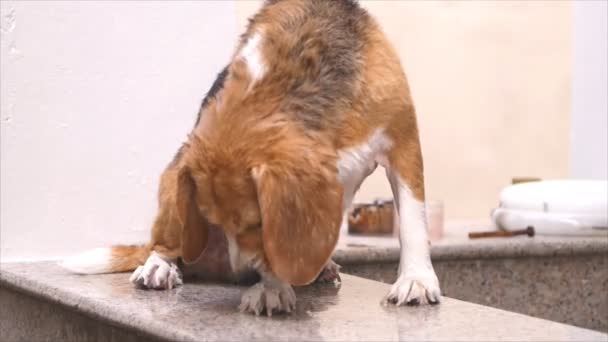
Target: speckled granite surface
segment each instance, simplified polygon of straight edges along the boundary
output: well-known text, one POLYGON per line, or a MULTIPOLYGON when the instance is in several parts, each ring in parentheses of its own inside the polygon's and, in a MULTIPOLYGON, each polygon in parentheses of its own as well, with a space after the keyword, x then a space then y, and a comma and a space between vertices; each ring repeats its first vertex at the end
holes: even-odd
MULTIPOLYGON (((378 302, 388 289, 388 285, 355 277, 344 275, 342 287, 337 289, 330 285, 318 285, 298 289, 298 306, 295 313, 287 316, 259 317, 238 313, 236 309, 242 288, 202 283, 190 284, 170 291, 148 291, 135 289, 127 282, 128 274, 81 276, 70 274, 50 263, 0 264, 0 281, 5 292, 17 290, 27 294, 34 294, 62 306, 129 330, 142 332, 166 340, 198 341, 203 340, 378 340, 489 341, 499 340, 518 341, 607 341, 608 335, 596 332, 447 298, 439 306, 413 307, 382 307, 378 302)), ((20 309, 2 307, 3 315, 11 315, 8 311, 20 309)), ((35 327, 37 318, 33 316, 31 324, 35 327)), ((10 327, 0 326, 5 334, 10 327)))
POLYGON ((6 289, 0 288, 0 342, 74 342, 93 341, 116 342, 150 342, 159 341, 153 336, 128 330, 79 313, 69 308, 54 305, 48 301, 33 297, 6 289))
MULTIPOLYGON (((447 232, 446 238, 433 244, 432 253, 433 263, 441 283, 442 291, 450 297, 587 328, 608 332, 608 235, 602 234, 584 237, 548 236, 501 238, 470 240, 465 236, 468 231, 492 229, 486 225, 473 225, 468 229, 453 229, 447 232)), ((343 238, 334 259, 342 266, 343 272, 387 283, 395 282, 399 256, 398 240, 392 238, 371 238, 347 236, 343 238)))
MULTIPOLYGON (((601 331, 608 332, 608 255, 595 255, 597 256, 546 257, 437 261, 434 264, 444 295, 458 299, 564 323, 601 331)), ((387 263, 377 264, 369 263, 360 265, 352 264, 344 264, 341 270, 346 273, 392 284, 396 280, 398 263, 387 263)))
MULTIPOLYGON (((608 231, 599 232, 595 235, 581 236, 558 236, 538 235, 532 238, 521 236, 506 238, 469 239, 466 234, 471 231, 485 231, 494 229, 489 222, 467 224, 456 224, 448 227, 443 239, 433 242, 431 253, 433 260, 450 260, 502 258, 586 255, 608 253, 608 231)), ((399 244, 397 239, 393 237, 367 237, 347 235, 341 237, 333 259, 340 264, 363 263, 369 262, 374 263, 399 262, 399 244)))

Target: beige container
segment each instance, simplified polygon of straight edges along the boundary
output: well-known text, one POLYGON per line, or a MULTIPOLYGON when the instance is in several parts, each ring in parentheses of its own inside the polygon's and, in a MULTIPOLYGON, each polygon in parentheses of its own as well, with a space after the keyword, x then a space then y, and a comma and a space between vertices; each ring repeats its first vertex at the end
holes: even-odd
MULTIPOLYGON (((394 214, 394 206, 392 201, 375 201, 377 202, 366 204, 357 204, 349 214, 348 219, 349 226, 347 231, 351 234, 360 235, 391 235, 395 237, 399 237, 399 225, 398 216, 394 214)), ((439 240, 443 237, 444 225, 444 205, 442 201, 436 200, 428 200, 425 204, 428 234, 431 241, 435 241, 439 240)))

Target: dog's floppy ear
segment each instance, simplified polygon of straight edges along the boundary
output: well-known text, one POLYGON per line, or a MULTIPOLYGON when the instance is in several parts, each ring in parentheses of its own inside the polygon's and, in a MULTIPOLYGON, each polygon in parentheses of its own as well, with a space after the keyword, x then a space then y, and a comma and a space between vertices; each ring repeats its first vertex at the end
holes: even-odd
POLYGON ((178 177, 177 194, 176 198, 178 214, 180 220, 182 224, 181 239, 181 246, 182 258, 185 263, 195 263, 206 248, 208 236, 208 229, 207 222, 201 214, 197 205, 196 198, 196 185, 187 166, 183 167, 179 172, 178 177))
POLYGON ((302 168, 295 170, 268 167, 264 165, 252 168, 252 176, 256 184, 262 220, 262 231, 264 251, 271 268, 277 277, 293 285, 305 285, 315 280, 325 264, 331 256, 338 239, 342 215, 342 189, 339 185, 336 175, 313 167, 308 169, 302 168))

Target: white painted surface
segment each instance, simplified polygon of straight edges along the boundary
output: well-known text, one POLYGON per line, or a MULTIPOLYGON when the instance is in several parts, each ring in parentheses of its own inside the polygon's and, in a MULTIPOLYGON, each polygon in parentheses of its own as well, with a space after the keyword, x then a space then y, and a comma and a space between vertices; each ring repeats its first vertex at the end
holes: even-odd
POLYGON ((600 179, 608 179, 608 1, 576 1, 574 11, 575 23, 573 91, 573 105, 571 131, 571 155, 570 168, 571 176, 575 178, 600 179))
POLYGON ((111 271, 111 265, 112 259, 111 248, 107 247, 95 248, 69 257, 60 262, 61 266, 73 272, 81 274, 96 274, 107 273, 111 271))
POLYGON ((149 2, 95 1, 74 2, 30 1, 25 2, 1 1, 1 139, 0 256, 3 261, 13 259, 58 257, 115 243, 146 242, 155 211, 159 176, 194 123, 200 102, 218 73, 230 57, 237 37, 234 3, 230 1, 210 2, 149 2))

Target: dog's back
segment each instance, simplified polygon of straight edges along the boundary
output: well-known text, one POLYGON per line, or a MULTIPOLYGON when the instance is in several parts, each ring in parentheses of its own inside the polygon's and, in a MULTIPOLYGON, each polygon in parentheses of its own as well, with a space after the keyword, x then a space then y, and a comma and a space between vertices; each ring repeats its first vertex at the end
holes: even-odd
POLYGON ((358 86, 362 78, 363 51, 365 38, 370 19, 366 11, 353 1, 296 0, 294 1, 270 1, 251 21, 247 31, 242 38, 242 47, 262 48, 264 74, 258 86, 264 92, 272 90, 263 88, 274 88, 281 91, 281 103, 278 110, 290 114, 307 129, 323 129, 340 122, 340 107, 350 104, 359 94, 358 86))
MULTIPOLYGON (((396 124, 400 132, 416 130, 414 109, 410 98, 408 85, 399 58, 377 23, 355 0, 277 0, 266 2, 262 9, 252 18, 237 48, 232 64, 244 60, 248 70, 247 74, 253 79, 247 89, 248 105, 263 103, 275 113, 279 112, 301 124, 302 129, 323 134, 333 140, 335 148, 339 149, 362 142, 377 128, 396 124)), ((239 69, 232 66, 232 72, 239 69)))

